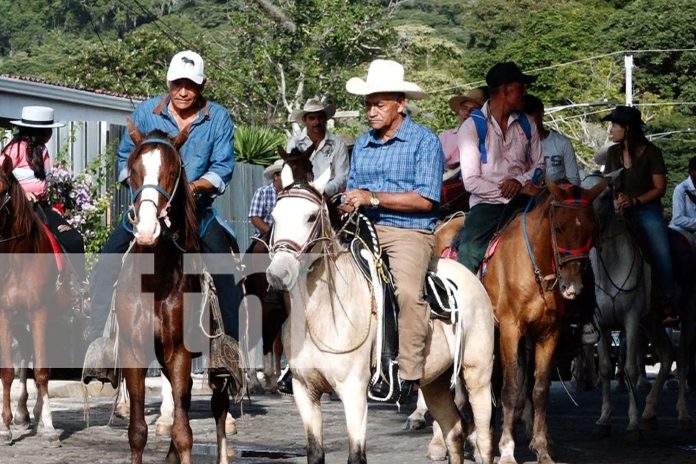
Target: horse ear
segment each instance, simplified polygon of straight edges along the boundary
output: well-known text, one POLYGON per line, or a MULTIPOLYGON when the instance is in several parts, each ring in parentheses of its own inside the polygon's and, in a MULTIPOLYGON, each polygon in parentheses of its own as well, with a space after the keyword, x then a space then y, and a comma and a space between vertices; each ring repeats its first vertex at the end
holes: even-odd
POLYGON ((181 146, 185 143, 189 135, 190 129, 190 124, 189 124, 182 130, 179 133, 172 141, 172 144, 178 149, 176 150, 180 150, 181 146))
POLYGON ((607 188, 609 184, 609 180, 608 179, 604 179, 590 189, 589 192, 590 199, 593 200, 602 192, 607 188))
POLYGON ((546 180, 546 185, 553 198, 558 199, 562 198, 564 193, 562 189, 554 182, 547 177, 546 180))
POLYGON ((144 136, 138 129, 133 120, 129 117, 127 121, 128 128, 128 132, 133 142, 136 146, 140 144, 143 140, 144 136))
POLYGON ((331 171, 328 167, 318 178, 314 180, 311 184, 319 193, 323 194, 326 186, 331 176, 331 171))
POLYGON ((9 176, 13 169, 13 164, 12 160, 9 156, 1 155, 2 159, 1 167, 4 174, 9 176))
POLYGON ((284 160, 286 160, 288 154, 280 145, 277 150, 277 152, 280 158, 284 160))
POLYGON ((287 164, 285 164, 282 169, 281 172, 281 176, 282 188, 284 189, 288 187, 294 183, 294 178, 291 167, 287 164))

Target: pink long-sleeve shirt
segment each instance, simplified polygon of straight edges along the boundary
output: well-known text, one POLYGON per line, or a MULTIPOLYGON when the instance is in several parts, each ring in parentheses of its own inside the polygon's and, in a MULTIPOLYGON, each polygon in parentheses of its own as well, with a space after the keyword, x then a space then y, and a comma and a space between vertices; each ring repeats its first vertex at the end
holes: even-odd
POLYGON ((473 117, 468 118, 459 129, 458 134, 461 170, 465 189, 471 193, 470 202, 471 208, 479 203, 502 204, 510 201, 501 195, 500 184, 506 179, 515 179, 523 185, 530 181, 536 168, 544 169, 544 162, 539 135, 531 117, 527 115, 531 128, 531 139, 528 140, 518 120, 519 115, 514 113, 509 116, 507 132, 505 138, 497 121, 490 114, 488 101, 481 110, 487 119, 486 145, 487 155, 487 163, 482 163, 478 135, 473 117))
MULTIPOLYGON (((28 143, 22 140, 18 143, 13 143, 6 148, 0 156, 0 163, 4 162, 4 156, 8 156, 12 160, 13 166, 13 174, 18 180, 25 192, 33 193, 40 199, 44 199, 47 194, 46 180, 37 179, 27 160, 27 156, 28 143)), ((44 162, 44 166, 47 173, 51 170, 52 164, 48 151, 45 147, 42 155, 44 162)))

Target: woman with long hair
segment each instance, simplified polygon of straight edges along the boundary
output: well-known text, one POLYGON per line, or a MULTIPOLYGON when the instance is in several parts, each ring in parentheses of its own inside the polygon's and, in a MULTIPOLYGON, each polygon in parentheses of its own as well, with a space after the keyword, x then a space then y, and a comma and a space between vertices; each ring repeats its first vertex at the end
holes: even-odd
POLYGON ((52 166, 51 159, 46 144, 50 140, 54 128, 63 126, 65 124, 54 122, 54 112, 52 108, 40 106, 27 106, 22 109, 22 118, 10 122, 18 128, 16 133, 0 155, 0 163, 5 156, 10 158, 13 164, 13 173, 23 188, 28 200, 36 204, 39 213, 45 220, 46 224, 66 252, 70 254, 70 260, 75 271, 81 280, 85 279, 84 256, 84 242, 81 234, 70 225, 57 210, 52 207, 48 201, 47 176, 52 166))
POLYGON ((618 106, 602 120, 611 121, 611 136, 616 145, 609 147, 605 169, 607 173, 621 169, 615 186, 616 198, 616 205, 623 213, 637 234, 639 239, 646 249, 663 301, 662 308, 665 325, 678 325, 679 319, 675 304, 675 289, 672 262, 669 244, 667 223, 662 211, 661 198, 665 195, 667 172, 661 150, 649 141, 644 134, 640 111, 636 107, 618 106))

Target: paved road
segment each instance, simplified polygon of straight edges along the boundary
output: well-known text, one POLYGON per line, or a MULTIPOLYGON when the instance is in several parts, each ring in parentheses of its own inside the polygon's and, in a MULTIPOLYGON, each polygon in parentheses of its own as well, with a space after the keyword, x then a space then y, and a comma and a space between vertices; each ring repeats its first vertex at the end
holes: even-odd
MULTIPOLYGON (((676 391, 665 391, 661 408, 660 430, 643 433, 641 441, 631 443, 625 431, 627 393, 616 395, 614 427, 610 439, 596 439, 590 435, 600 406, 599 392, 573 393, 581 407, 575 407, 558 383, 554 383, 550 403, 550 431, 559 463, 696 463, 696 431, 677 431, 674 409, 676 391)), ((87 429, 83 420, 83 403, 80 396, 54 398, 54 424, 61 430, 62 447, 47 449, 47 444, 32 431, 14 430, 15 443, 0 450, 0 463, 85 464, 130 462, 127 440, 127 422, 119 420, 107 426, 111 409, 110 399, 104 396, 92 398, 91 426, 87 429)), ((238 434, 229 441, 234 455, 233 463, 304 463, 304 437, 300 419, 293 401, 277 396, 253 396, 251 403, 245 402, 243 418, 238 421, 238 434)), ((426 463, 425 453, 430 437, 430 427, 420 431, 406 431, 401 429, 412 405, 399 412, 393 407, 375 404, 370 407, 368 423, 368 458, 370 463, 426 463)), ((195 463, 213 463, 214 445, 213 421, 209 414, 209 399, 198 389, 193 400, 191 417, 195 443, 195 463)), ((345 462, 347 457, 347 443, 341 403, 328 401, 323 404, 327 453, 327 463, 345 462)), ((150 427, 150 436, 146 451, 145 463, 162 463, 169 443, 154 436, 154 427, 150 427)), ((147 420, 152 425, 158 408, 157 397, 153 394, 147 405, 147 420)), ((517 455, 518 460, 528 462, 534 459, 524 443, 519 443, 517 455)), ((696 417, 696 394, 689 396, 690 412, 696 417)), ((235 406, 235 418, 240 416, 239 406, 235 406)))

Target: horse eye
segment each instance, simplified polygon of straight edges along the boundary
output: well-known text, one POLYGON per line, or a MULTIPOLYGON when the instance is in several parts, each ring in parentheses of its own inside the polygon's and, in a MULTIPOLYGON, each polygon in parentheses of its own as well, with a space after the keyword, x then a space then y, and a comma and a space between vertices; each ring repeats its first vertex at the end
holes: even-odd
POLYGON ((317 214, 311 214, 308 219, 307 222, 314 222, 317 218, 317 214))
POLYGON ((553 228, 556 233, 561 233, 563 229, 562 228, 560 225, 556 224, 554 224, 553 228))

